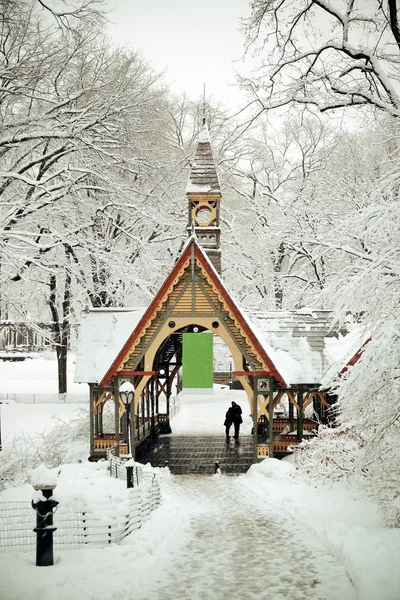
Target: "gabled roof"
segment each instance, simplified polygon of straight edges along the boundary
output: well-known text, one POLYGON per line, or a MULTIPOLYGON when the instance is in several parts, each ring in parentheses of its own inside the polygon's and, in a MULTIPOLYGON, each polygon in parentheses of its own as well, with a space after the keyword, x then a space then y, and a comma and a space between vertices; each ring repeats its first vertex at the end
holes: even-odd
MULTIPOLYGON (((189 263, 196 264, 206 275, 208 281, 214 289, 224 308, 229 314, 233 322, 240 328, 249 344, 266 369, 280 382, 284 385, 284 380, 276 367, 261 345, 244 315, 226 289, 219 276, 205 253, 197 243, 196 239, 191 237, 176 264, 127 340, 111 364, 101 381, 101 385, 106 385, 118 372, 128 360, 133 348, 138 345, 141 338, 151 326, 152 322, 163 309, 165 303, 171 293, 179 284, 189 263)), ((210 311, 212 308, 209 303, 210 311)))
POLYGON ((220 193, 220 187, 209 136, 209 131, 205 123, 199 135, 197 149, 192 163, 192 167, 186 190, 187 193, 220 193))
POLYGON ((260 313, 248 313, 248 317, 252 324, 260 342, 272 358, 288 384, 321 384, 328 385, 359 349, 366 340, 362 330, 355 325, 348 329, 338 329, 332 327, 333 315, 331 311, 312 310, 303 308, 296 311, 276 310, 260 313))
POLYGON ((193 235, 188 241, 181 255, 155 297, 147 308, 125 309, 94 309, 83 319, 80 336, 75 377, 76 381, 107 385, 118 372, 133 369, 138 362, 143 347, 150 343, 155 330, 166 318, 166 304, 179 315, 186 314, 196 320, 196 314, 224 315, 233 336, 241 340, 249 356, 259 366, 255 368, 270 372, 283 387, 297 384, 328 385, 357 352, 365 341, 363 333, 355 327, 350 331, 334 331, 331 327, 331 313, 327 311, 312 311, 304 309, 297 311, 278 310, 265 312, 249 313, 244 312, 230 295, 208 257, 193 235))

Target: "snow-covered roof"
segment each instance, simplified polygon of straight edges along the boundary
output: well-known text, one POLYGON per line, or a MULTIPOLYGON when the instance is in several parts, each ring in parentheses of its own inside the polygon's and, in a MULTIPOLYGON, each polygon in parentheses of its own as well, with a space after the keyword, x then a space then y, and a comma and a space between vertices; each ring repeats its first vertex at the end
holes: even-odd
POLYGON ((220 192, 220 186, 213 156, 207 125, 204 124, 198 138, 198 143, 195 155, 192 163, 192 167, 186 190, 187 193, 209 193, 220 192))
MULTIPOLYGON (((327 387, 357 353, 369 336, 355 324, 349 324, 347 328, 339 331, 332 328, 332 312, 302 308, 296 311, 276 310, 265 312, 247 312, 240 308, 223 285, 220 277, 206 253, 197 243, 194 234, 187 242, 180 258, 187 252, 190 244, 194 244, 206 263, 217 285, 224 288, 224 298, 239 311, 238 317, 244 319, 255 344, 265 353, 265 360, 278 380, 287 385, 302 384, 323 385, 327 387)), ((147 308, 112 308, 108 309, 92 309, 85 314, 82 322, 76 363, 75 382, 99 383, 105 378, 114 361, 119 355, 145 313, 147 308)))
POLYGON ((109 309, 92 309, 83 314, 79 338, 79 342, 76 360, 75 383, 99 383, 139 322, 147 308, 111 308, 109 309))
POLYGON ((355 326, 349 331, 332 329, 332 312, 307 309, 302 309, 295 311, 274 310, 262 313, 245 313, 247 320, 262 346, 288 385, 305 383, 310 384, 321 384, 328 385, 360 348, 365 341, 365 335, 361 329, 355 326))

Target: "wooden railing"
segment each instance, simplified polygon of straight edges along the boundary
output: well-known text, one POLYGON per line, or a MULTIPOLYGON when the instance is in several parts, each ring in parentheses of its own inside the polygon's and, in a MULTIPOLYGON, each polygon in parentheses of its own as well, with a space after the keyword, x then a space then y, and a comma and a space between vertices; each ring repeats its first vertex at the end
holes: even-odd
MULTIPOLYGON (((115 433, 106 433, 94 438, 94 450, 101 451, 105 451, 115 446, 115 433)), ((123 438, 123 435, 120 433, 120 442, 123 438)))
POLYGON ((296 446, 298 443, 296 436, 290 435, 282 435, 278 437, 280 438, 274 440, 273 449, 275 453, 281 453, 291 451, 288 449, 292 446, 296 446))
MULTIPOLYGON (((273 423, 273 434, 280 433, 286 428, 290 428, 290 420, 287 418, 274 418, 273 423)), ((303 430, 307 431, 311 431, 317 429, 318 429, 318 423, 310 419, 303 419, 303 430)), ((258 421, 259 425, 264 424, 268 428, 268 424, 263 416, 258 421)), ((297 419, 293 419, 293 430, 297 430, 297 419)))

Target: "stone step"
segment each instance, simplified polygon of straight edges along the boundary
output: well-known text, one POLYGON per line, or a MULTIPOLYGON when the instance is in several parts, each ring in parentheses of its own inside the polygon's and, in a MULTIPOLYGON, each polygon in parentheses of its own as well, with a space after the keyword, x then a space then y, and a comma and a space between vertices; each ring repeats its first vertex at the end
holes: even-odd
POLYGON ((201 436, 197 437, 183 436, 160 436, 138 449, 136 458, 139 462, 148 463, 155 467, 165 466, 166 461, 172 473, 177 474, 213 474, 215 469, 215 462, 218 462, 223 473, 233 474, 246 472, 253 462, 253 439, 250 435, 241 437, 239 444, 232 448, 227 444, 224 436, 201 436))

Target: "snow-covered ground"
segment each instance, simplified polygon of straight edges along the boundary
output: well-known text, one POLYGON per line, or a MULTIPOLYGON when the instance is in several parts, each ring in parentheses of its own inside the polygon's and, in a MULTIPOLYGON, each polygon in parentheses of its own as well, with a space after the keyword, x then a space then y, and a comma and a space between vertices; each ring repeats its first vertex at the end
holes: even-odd
MULTIPOLYGON (((359 492, 342 484, 310 486, 289 462, 268 459, 240 477, 214 476, 210 477, 172 476, 165 473, 161 476, 162 504, 140 530, 132 533, 121 545, 59 552, 54 567, 36 568, 34 552, 0 554, 0 596, 2 600, 49 600, 56 595, 59 600, 98 600, 124 597, 128 600, 191 599, 272 598, 276 600, 318 599, 323 600, 400 600, 400 531, 384 528, 375 505, 359 492)), ((212 397, 183 397, 181 410, 172 423, 175 434, 222 433, 224 415, 232 399, 241 404, 244 418, 242 433, 248 433, 249 425, 247 400, 243 394, 217 387, 212 397)), ((62 466, 57 489, 58 499, 75 496, 90 502, 99 497, 108 497, 113 500, 125 492, 123 482, 111 479, 105 469, 85 463, 62 466)), ((32 486, 27 484, 1 492, 0 501, 31 500, 32 486)), ((31 428, 24 410, 14 424, 15 430, 31 428)), ((48 405, 35 404, 28 407, 39 412, 48 405)), ((12 431, 13 425, 4 417, 4 425, 12 431)), ((56 411, 73 406, 61 404, 55 407, 56 411)), ((24 363, 12 363, 13 370, 24 363)))
MULTIPOLYGON (((39 400, 41 396, 52 395, 57 399, 58 395, 57 370, 57 364, 53 353, 39 354, 36 355, 32 353, 30 357, 20 362, 0 361, 0 395, 3 397, 8 394, 22 398, 26 395, 29 398, 36 394, 39 400)), ((74 383, 75 355, 68 355, 67 371, 68 393, 76 397, 78 402, 88 398, 88 385, 84 384, 74 383)))
POLYGON ((75 418, 84 410, 88 410, 88 385, 74 383, 74 356, 69 357, 68 366, 68 398, 58 396, 57 365, 53 353, 44 355, 36 355, 21 362, 0 361, 0 411, 2 444, 5 449, 12 445, 14 438, 26 436, 33 437, 38 434, 43 434, 57 424, 57 418, 67 422, 75 418))

